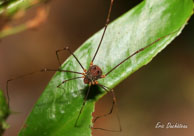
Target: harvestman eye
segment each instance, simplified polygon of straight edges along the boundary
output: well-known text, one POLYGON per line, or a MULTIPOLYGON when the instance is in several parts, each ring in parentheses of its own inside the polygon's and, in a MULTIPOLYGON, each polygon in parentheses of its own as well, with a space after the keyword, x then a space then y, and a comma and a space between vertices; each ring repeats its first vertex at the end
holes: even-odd
POLYGON ((68 70, 62 70, 61 68, 55 69, 49 69, 45 68, 41 70, 29 73, 7 80, 6 87, 7 96, 8 100, 8 106, 10 101, 9 96, 9 83, 14 80, 25 77, 26 76, 31 75, 35 73, 42 72, 53 72, 53 71, 73 73, 79 75, 81 75, 80 76, 65 80, 56 87, 60 87, 63 84, 69 81, 81 78, 84 78, 83 83, 88 84, 89 87, 88 88, 87 94, 85 96, 84 101, 81 108, 75 123, 75 127, 77 127, 77 124, 80 116, 82 112, 84 107, 87 100, 88 95, 90 91, 91 85, 97 85, 106 91, 106 92, 111 94, 112 98, 112 105, 110 111, 106 114, 98 116, 95 119, 94 117, 93 123, 95 123, 99 118, 108 116, 109 115, 113 112, 114 106, 116 107, 116 113, 119 125, 119 129, 117 130, 112 130, 101 128, 94 128, 93 126, 93 129, 98 129, 106 131, 119 132, 121 132, 121 126, 119 117, 117 112, 116 99, 113 89, 111 89, 101 84, 99 84, 97 80, 103 78, 104 78, 107 76, 118 67, 135 55, 147 48, 151 46, 162 39, 166 37, 179 31, 179 30, 174 31, 169 34, 159 38, 142 48, 133 53, 118 64, 105 74, 96 76, 95 73, 90 72, 91 70, 92 69, 97 70, 95 69, 100 69, 96 72, 99 74, 102 72, 99 66, 93 64, 94 61, 100 48, 102 42, 107 28, 109 23, 111 11, 112 11, 113 1, 115 0, 111 0, 107 18, 102 36, 99 42, 99 44, 93 57, 88 70, 86 70, 80 62, 79 60, 70 49, 69 47, 66 47, 62 49, 60 49, 56 51, 56 56, 59 64, 61 67, 61 64, 58 53, 65 50, 68 51, 74 57, 79 64, 83 71, 84 72, 79 72, 68 70))

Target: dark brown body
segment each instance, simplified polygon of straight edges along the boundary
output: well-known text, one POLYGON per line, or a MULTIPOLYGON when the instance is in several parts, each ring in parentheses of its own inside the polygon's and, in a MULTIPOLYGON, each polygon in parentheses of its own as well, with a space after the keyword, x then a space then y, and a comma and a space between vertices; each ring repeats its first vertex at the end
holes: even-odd
POLYGON ((88 71, 87 71, 84 79, 84 83, 87 84, 91 83, 95 83, 96 81, 97 80, 102 77, 102 70, 100 69, 101 68, 96 65, 93 65, 89 67, 88 71))

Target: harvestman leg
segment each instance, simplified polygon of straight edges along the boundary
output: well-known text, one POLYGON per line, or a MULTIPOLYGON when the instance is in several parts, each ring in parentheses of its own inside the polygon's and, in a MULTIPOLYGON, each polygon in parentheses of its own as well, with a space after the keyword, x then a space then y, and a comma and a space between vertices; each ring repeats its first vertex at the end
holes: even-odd
POLYGON ((79 77, 75 77, 70 79, 65 80, 56 87, 59 88, 60 86, 68 81, 75 80, 75 79, 84 78, 83 76, 79 77))
MULTIPOLYGON (((7 79, 6 85, 6 89, 8 105, 9 106, 10 99, 9 96, 9 86, 10 82, 11 82, 18 79, 31 75, 36 73, 47 72, 51 72, 55 71, 56 73, 56 71, 63 72, 67 72, 71 73, 80 74, 82 75, 83 73, 73 71, 67 70, 55 69, 51 69, 43 68, 45 69, 41 69, 41 70, 29 73, 15 77, 8 80, 7 79)), ((69 80, 71 80, 70 78, 69 80)))
POLYGON ((154 44, 160 41, 160 40, 165 38, 171 35, 172 34, 173 34, 179 31, 180 29, 177 30, 172 32, 166 35, 161 37, 149 44, 142 48, 141 48, 135 52, 133 53, 118 64, 111 69, 111 70, 106 73, 104 77, 105 77, 109 74, 119 66, 132 57, 137 54, 141 52, 154 44))
POLYGON ((106 91, 106 92, 110 94, 111 93, 112 98, 113 102, 112 100, 112 105, 110 111, 107 113, 96 117, 93 121, 94 124, 98 119, 99 119, 103 117, 105 117, 112 114, 112 113, 114 109, 115 106, 116 110, 116 114, 119 124, 119 130, 112 130, 101 128, 94 128, 93 126, 93 129, 97 129, 105 131, 117 132, 121 132, 122 130, 122 129, 119 116, 118 113, 118 109, 116 99, 116 97, 114 93, 113 89, 109 89, 109 88, 103 85, 99 84, 98 85, 102 88, 106 91))
POLYGON ((104 30, 101 38, 99 44, 95 53, 90 64, 91 65, 93 65, 94 60, 98 52, 104 37, 107 27, 110 21, 110 17, 111 13, 114 0, 111 0, 111 1, 109 9, 108 14, 104 28, 104 30))
POLYGON ((78 127, 77 123, 78 123, 79 118, 82 112, 86 102, 87 101, 87 97, 88 97, 90 91, 91 83, 89 83, 89 87, 86 95, 84 99, 84 101, 81 108, 78 116, 75 123, 75 127, 78 127))
POLYGON ((72 55, 73 55, 76 60, 79 64, 85 73, 86 71, 86 70, 83 66, 78 59, 70 49, 68 46, 62 49, 57 50, 56 53, 57 59, 60 66, 61 66, 61 63, 59 58, 59 54, 58 53, 62 51, 66 50, 72 55))

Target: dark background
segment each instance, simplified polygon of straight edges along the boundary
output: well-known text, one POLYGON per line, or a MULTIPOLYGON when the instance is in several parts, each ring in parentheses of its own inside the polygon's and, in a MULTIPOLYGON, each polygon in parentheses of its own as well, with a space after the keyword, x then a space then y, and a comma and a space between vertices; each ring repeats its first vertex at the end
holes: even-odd
MULTIPOLYGON (((123 130, 121 133, 116 133, 100 131, 93 131, 95 136, 153 136, 157 135, 164 136, 193 136, 194 132, 194 80, 194 42, 193 38, 194 30, 194 19, 191 18, 181 35, 174 40, 167 48, 154 58, 152 62, 135 73, 115 88, 118 102, 119 114, 123 130), (155 126, 159 121, 165 124, 168 122, 187 124, 189 128, 185 129, 156 129, 155 126)), ((50 13, 47 21, 36 30, 30 30, 2 39, 0 45, 0 88, 5 90, 6 80, 12 77, 44 68, 57 68, 58 64, 56 59, 55 52, 58 49, 68 45, 73 50, 77 49, 86 39, 103 27, 106 17, 110 0, 58 0, 54 0, 47 4, 50 6, 50 13)), ((41 73, 12 82, 10 86, 11 108, 14 113, 7 119, 11 127, 6 131, 5 136, 16 136, 26 117, 31 110, 33 105, 39 97, 47 84, 54 73, 41 73)), ((111 20, 116 18, 131 8, 138 4, 141 0, 116 0, 113 7, 113 11, 111 16, 111 20)), ((111 116, 98 121, 95 125, 100 127, 118 129, 118 124, 114 112, 111 116)), ((95 115, 106 113, 111 106, 111 98, 107 95, 97 103, 95 115)), ((67 53, 62 53, 60 57, 63 61, 70 55, 67 53)), ((34 8, 29 11, 32 16, 37 8, 34 8)))

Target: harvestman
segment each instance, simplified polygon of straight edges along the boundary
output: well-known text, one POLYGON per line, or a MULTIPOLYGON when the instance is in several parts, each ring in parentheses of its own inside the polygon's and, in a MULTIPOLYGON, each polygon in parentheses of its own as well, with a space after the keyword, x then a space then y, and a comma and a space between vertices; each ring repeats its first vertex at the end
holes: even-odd
MULTIPOLYGON (((67 50, 76 60, 79 64, 83 70, 83 73, 79 72, 72 71, 68 70, 56 69, 49 69, 45 68, 39 71, 37 71, 26 74, 7 80, 6 87, 8 102, 8 106, 9 104, 9 90, 8 92, 9 83, 14 80, 36 73, 41 72, 48 72, 52 71, 65 72, 73 73, 82 75, 82 76, 69 79, 65 80, 60 84, 56 87, 59 87, 66 82, 69 81, 81 78, 83 78, 83 80, 84 84, 88 84, 89 86, 88 90, 81 108, 79 114, 75 123, 75 126, 77 126, 78 121, 88 97, 89 92, 92 85, 98 85, 108 93, 111 92, 113 100, 112 105, 110 110, 111 111, 106 114, 99 116, 96 117, 93 121, 93 123, 95 123, 97 119, 110 115, 113 111, 113 109, 116 103, 116 97, 115 97, 113 89, 111 89, 103 85, 98 83, 98 79, 104 78, 110 74, 115 69, 133 56, 147 48, 164 38, 178 31, 175 31, 156 40, 142 48, 141 48, 126 58, 118 64, 105 74, 103 76, 103 73, 100 67, 96 65, 93 64, 102 42, 108 25, 109 24, 110 16, 111 13, 114 0, 111 0, 109 9, 108 14, 104 28, 104 30, 98 46, 96 51, 93 57, 88 70, 85 69, 78 59, 74 54, 69 48, 70 47, 66 47, 62 49, 57 50, 56 53, 57 59, 59 64, 61 65, 61 62, 60 62, 58 53, 62 51, 67 50)), ((118 114, 117 115, 118 121, 120 126, 119 130, 111 130, 100 128, 92 128, 95 129, 99 129, 107 131, 120 132, 121 130, 120 120, 118 114)))

